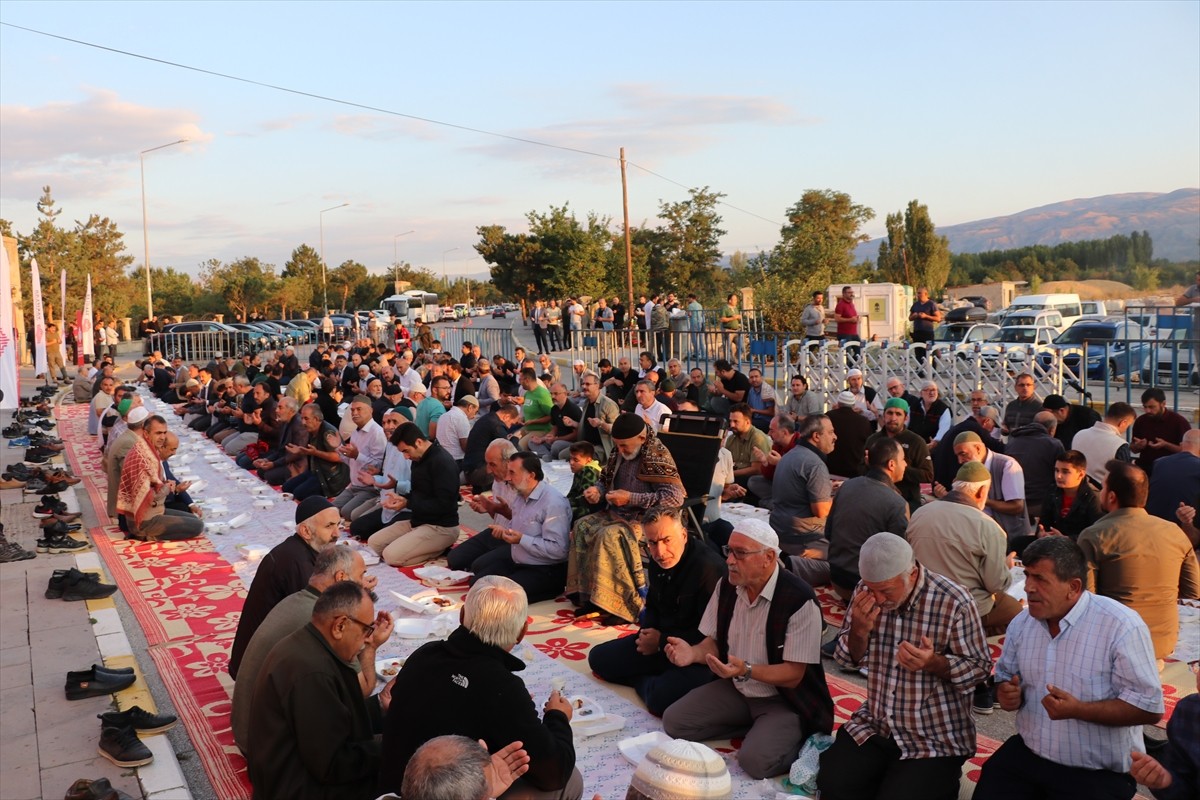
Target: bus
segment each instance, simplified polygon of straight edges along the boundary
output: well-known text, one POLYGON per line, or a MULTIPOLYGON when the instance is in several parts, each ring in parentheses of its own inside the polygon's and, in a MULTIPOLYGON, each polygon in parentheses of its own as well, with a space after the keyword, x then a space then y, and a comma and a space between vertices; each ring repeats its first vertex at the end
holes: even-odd
POLYGON ((409 319, 410 298, 407 295, 397 294, 384 298, 380 303, 380 309, 389 311, 392 315, 394 321, 408 323, 409 319))
POLYGON ((408 297, 409 308, 406 322, 410 327, 415 325, 417 318, 429 323, 437 322, 440 317, 440 300, 437 294, 415 289, 404 292, 404 296, 408 297))

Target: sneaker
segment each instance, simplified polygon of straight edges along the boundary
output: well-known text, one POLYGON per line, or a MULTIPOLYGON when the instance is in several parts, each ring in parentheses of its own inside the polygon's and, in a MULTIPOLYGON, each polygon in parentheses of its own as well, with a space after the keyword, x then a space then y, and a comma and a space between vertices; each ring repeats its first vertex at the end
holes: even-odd
POLYGON ((10 439, 7 446, 11 448, 24 447, 28 447, 32 444, 30 438, 28 435, 10 439))
POLYGON ((68 575, 64 580, 61 598, 66 602, 101 599, 107 598, 116 592, 118 587, 114 584, 105 584, 100 582, 97 576, 75 570, 76 575, 68 575))
POLYGON ((136 731, 131 727, 109 727, 103 727, 98 748, 99 754, 117 766, 125 768, 148 765, 153 759, 153 754, 138 737, 136 731))
POLYGON ((26 451, 23 461, 28 464, 39 465, 44 463, 51 458, 51 454, 44 452, 38 452, 36 448, 31 448, 26 451))
POLYGON ((972 709, 975 714, 986 715, 991 715, 997 704, 994 686, 990 680, 986 683, 975 688, 972 705, 972 709))
POLYGON ((57 554, 76 552, 90 547, 90 543, 69 537, 65 535, 52 536, 42 539, 38 539, 36 543, 36 552, 41 553, 57 554))
POLYGON ((177 717, 173 715, 164 715, 152 714, 135 705, 123 712, 109 712, 97 715, 104 727, 131 727, 141 734, 161 733, 172 728, 177 724, 177 717))
POLYGON ((0 563, 6 563, 32 559, 36 557, 36 553, 26 550, 14 542, 10 542, 5 539, 0 544, 0 563))
POLYGON ((36 519, 49 519, 66 512, 66 508, 65 504, 55 498, 43 497, 41 502, 33 509, 32 516, 36 519))

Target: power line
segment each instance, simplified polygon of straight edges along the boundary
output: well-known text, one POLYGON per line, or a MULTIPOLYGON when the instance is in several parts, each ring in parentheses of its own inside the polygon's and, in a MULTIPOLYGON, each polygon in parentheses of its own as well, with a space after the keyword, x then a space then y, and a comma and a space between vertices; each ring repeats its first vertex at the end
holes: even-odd
MULTIPOLYGON (((430 124, 531 145, 544 147, 612 161, 620 161, 615 157, 601 153, 434 119, 279 85, 168 60, 65 36, 7 22, 0 21, 0 26, 11 28, 82 46, 214 77, 344 106, 426 123, 430 124)), ((660 179, 689 191, 692 188, 632 162, 626 162, 631 166, 660 179)), ((781 223, 719 200, 723 206, 774 225, 781 223)))

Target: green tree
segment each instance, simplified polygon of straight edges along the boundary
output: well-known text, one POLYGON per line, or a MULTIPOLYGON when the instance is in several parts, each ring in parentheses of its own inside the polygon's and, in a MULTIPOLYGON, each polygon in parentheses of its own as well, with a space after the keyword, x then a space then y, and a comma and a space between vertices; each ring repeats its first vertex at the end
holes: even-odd
POLYGON ((272 265, 264 265, 255 257, 244 257, 228 264, 212 259, 202 265, 201 276, 206 289, 222 297, 230 310, 234 312, 241 321, 245 322, 251 312, 259 308, 265 308, 271 299, 275 278, 272 265))
POLYGON ((386 296, 392 293, 392 284, 383 276, 372 275, 368 274, 362 280, 358 282, 349 300, 355 309, 377 309, 381 300, 386 296))
MULTIPOLYGON (((190 275, 172 268, 152 267, 151 273, 155 310, 157 315, 184 316, 195 314, 194 304, 200 292, 200 288, 190 275)), ((128 277, 132 287, 144 288, 145 273, 143 268, 135 268, 129 272, 128 277)), ((139 319, 147 313, 145 307, 139 301, 132 308, 134 318, 139 319)))
POLYGON ((350 295, 354 293, 359 284, 366 279, 368 274, 365 265, 353 260, 347 260, 327 274, 329 292, 337 299, 338 306, 344 310, 349 310, 348 302, 350 295))
POLYGON ((877 266, 880 273, 889 280, 914 287, 926 286, 935 297, 945 286, 950 273, 951 262, 947 238, 937 235, 926 206, 913 199, 903 213, 888 214, 886 218, 887 239, 880 244, 877 266))
POLYGON ((606 251, 612 245, 608 219, 589 213, 583 224, 570 211, 567 204, 560 207, 551 206, 550 211, 544 214, 530 211, 527 215, 531 233, 538 245, 538 266, 544 272, 543 289, 549 297, 564 297, 579 294, 597 296, 605 291, 606 251))
POLYGON ((657 229, 660 252, 659 269, 652 269, 649 288, 653 291, 669 290, 694 291, 703 296, 715 295, 719 279, 721 251, 718 240, 727 233, 720 226, 723 219, 715 209, 725 195, 705 188, 689 190, 690 199, 674 203, 660 202, 660 218, 666 223, 657 229))
POLYGON ((854 246, 870 238, 861 232, 862 225, 875 217, 874 211, 868 207, 853 203, 849 195, 831 190, 808 190, 786 213, 788 222, 781 228, 781 239, 772 252, 769 261, 769 270, 780 279, 821 288, 842 279, 849 270, 854 246))
POLYGON ((279 318, 286 319, 300 312, 307 312, 313 305, 313 285, 305 278, 297 276, 279 278, 270 285, 270 302, 272 307, 278 307, 280 311, 279 318))

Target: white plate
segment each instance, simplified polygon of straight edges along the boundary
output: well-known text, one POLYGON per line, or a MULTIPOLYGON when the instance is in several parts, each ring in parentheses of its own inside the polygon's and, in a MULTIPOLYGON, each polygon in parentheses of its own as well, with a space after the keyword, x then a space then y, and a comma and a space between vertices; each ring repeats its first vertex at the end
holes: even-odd
POLYGON ((609 714, 601 717, 587 724, 576 725, 573 716, 571 726, 574 735, 585 738, 619 731, 625 727, 625 718, 618 715, 609 714))
POLYGON ((252 515, 249 513, 243 513, 230 520, 230 528, 239 528, 245 525, 252 519, 252 515))
POLYGON ((376 659, 375 666, 376 673, 384 682, 389 681, 397 676, 406 659, 403 658, 376 659))
POLYGON ((462 585, 468 582, 473 573, 459 570, 450 570, 439 565, 419 567, 412 572, 425 586, 436 587, 445 587, 462 585))
POLYGON ((587 726, 603 718, 605 714, 598 702, 585 696, 576 696, 569 698, 572 710, 571 726, 587 726))
POLYGON ((268 498, 263 498, 254 500, 254 506, 259 508, 266 509, 272 508, 274 504, 273 501, 268 498))
POLYGON ((628 762, 635 766, 639 765, 645 757, 654 747, 672 741, 671 737, 661 731, 655 731, 623 740, 618 743, 619 750, 628 762))
POLYGON ((397 618, 394 624, 393 635, 407 639, 422 639, 430 637, 433 633, 432 620, 425 618, 397 618))
POLYGON ((207 485, 207 481, 202 479, 198 479, 193 481, 192 485, 188 489, 189 492, 197 492, 204 489, 207 485))
POLYGON ((255 562, 261 560, 271 549, 264 545, 259 545, 244 543, 237 546, 237 550, 249 561, 255 562))

